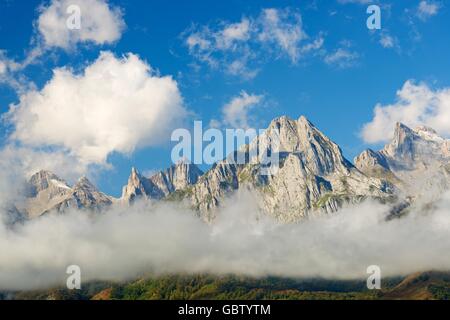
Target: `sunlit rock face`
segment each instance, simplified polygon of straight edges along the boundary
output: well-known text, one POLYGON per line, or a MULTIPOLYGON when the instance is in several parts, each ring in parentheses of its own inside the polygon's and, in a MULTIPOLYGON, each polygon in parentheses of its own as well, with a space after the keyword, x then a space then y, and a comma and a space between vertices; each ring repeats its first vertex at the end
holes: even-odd
POLYGON ((28 192, 24 210, 27 214, 28 218, 34 218, 52 212, 63 212, 68 209, 87 209, 99 211, 103 208, 112 204, 112 198, 99 191, 87 178, 83 177, 72 187, 68 185, 65 181, 49 171, 40 171, 32 176, 29 181, 28 192))
POLYGON ((138 197, 142 197, 147 199, 160 200, 179 190, 184 189, 196 183, 203 173, 196 165, 185 162, 181 162, 163 171, 157 173, 148 178, 143 176, 134 168, 133 168, 127 184, 123 189, 121 200, 126 203, 129 203, 133 201, 138 197))
POLYGON ((383 149, 377 152, 370 150, 366 150, 362 154, 355 158, 355 166, 368 175, 386 179, 395 183, 398 189, 406 196, 420 199, 430 201, 440 196, 444 191, 449 189, 450 185, 450 141, 441 137, 431 128, 422 126, 415 129, 412 129, 401 123, 397 123, 392 141, 386 145, 383 149))
POLYGON ((147 178, 133 168, 119 200, 101 193, 87 178, 81 178, 73 187, 49 171, 40 171, 30 178, 24 209, 16 212, 25 213, 28 218, 34 218, 50 212, 63 212, 71 208, 84 209, 97 212, 112 205, 130 206, 138 199, 153 201, 175 201, 195 211, 205 222, 213 222, 218 214, 218 209, 230 195, 240 190, 250 191, 257 206, 263 214, 267 214, 282 222, 295 222, 307 217, 335 212, 343 206, 360 202, 366 199, 375 199, 385 203, 392 203, 394 208, 406 208, 416 200, 430 201, 450 188, 450 142, 437 134, 433 129, 426 127, 411 129, 401 123, 397 124, 393 140, 380 151, 368 149, 355 158, 354 165, 343 156, 341 148, 303 116, 296 120, 283 116, 272 121, 266 130, 247 145, 215 164, 204 174, 196 165, 186 162, 180 162, 147 178), (268 171, 262 155, 277 155, 278 162, 275 168, 268 171), (243 155, 244 163, 238 163, 233 161, 239 155, 243 155))
POLYGON ((260 154, 278 153, 280 161, 278 170, 268 175, 262 173, 263 164, 257 161, 250 161, 250 155, 248 164, 232 164, 225 160, 217 164, 202 177, 199 182, 189 189, 186 195, 205 220, 210 221, 215 217, 214 211, 221 203, 226 195, 236 190, 244 188, 252 190, 257 196, 261 210, 283 222, 294 222, 311 214, 334 212, 343 205, 347 203, 356 203, 368 197, 375 198, 391 198, 394 187, 387 181, 365 175, 344 158, 338 145, 333 142, 304 117, 295 120, 284 116, 273 120, 264 133, 242 149, 249 153, 253 148, 258 148, 260 154))

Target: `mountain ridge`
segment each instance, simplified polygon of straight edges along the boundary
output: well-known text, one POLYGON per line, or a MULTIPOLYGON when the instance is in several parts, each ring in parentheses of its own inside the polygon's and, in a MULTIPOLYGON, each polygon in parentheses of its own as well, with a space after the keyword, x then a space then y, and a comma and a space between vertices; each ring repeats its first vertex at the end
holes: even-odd
POLYGON ((30 188, 26 210, 30 219, 52 211, 63 212, 67 209, 74 208, 99 211, 112 205, 132 205, 134 201, 141 198, 153 201, 163 201, 167 200, 184 202, 196 210, 201 218, 207 222, 213 222, 219 209, 225 198, 240 189, 251 190, 256 196, 260 210, 282 222, 294 222, 311 215, 335 212, 344 205, 358 203, 369 197, 404 209, 401 200, 424 196, 416 194, 411 182, 419 176, 428 175, 424 180, 425 185, 436 187, 441 192, 450 188, 450 141, 438 136, 433 129, 423 126, 413 129, 397 122, 393 139, 380 152, 368 148, 354 159, 354 164, 345 158, 340 147, 329 138, 304 116, 295 119, 282 116, 272 120, 265 132, 223 160, 216 163, 204 173, 194 164, 183 161, 146 178, 133 166, 127 183, 123 188, 121 197, 117 199, 102 193, 86 178, 82 178, 72 187, 51 172, 42 170, 31 177, 29 182, 30 188), (276 171, 262 174, 267 167, 260 154, 274 154, 279 156, 279 166, 276 171), (242 164, 230 160, 242 153, 246 161, 242 164), (431 183, 437 180, 439 185, 431 183))

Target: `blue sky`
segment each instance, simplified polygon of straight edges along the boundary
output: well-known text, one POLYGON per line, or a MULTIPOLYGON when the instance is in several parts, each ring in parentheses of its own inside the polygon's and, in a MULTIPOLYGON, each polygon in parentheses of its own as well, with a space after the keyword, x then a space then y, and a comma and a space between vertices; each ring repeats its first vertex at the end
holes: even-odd
MULTIPOLYGON (((69 67, 79 73, 98 58, 101 51, 110 51, 118 57, 131 52, 157 70, 157 75, 173 77, 183 98, 183 108, 189 112, 182 121, 187 127, 191 127, 194 120, 202 120, 207 126, 211 120, 222 121, 224 107, 243 92, 262 97, 247 113, 249 125, 264 129, 275 116, 288 115, 294 118, 305 115, 331 138, 341 146, 347 158, 351 159, 368 146, 378 149, 383 143, 375 139, 362 139, 361 134, 362 127, 373 120, 373 109, 378 104, 384 106, 397 103, 396 93, 410 79, 436 93, 450 86, 450 37, 450 14, 444 1, 342 1, 336 0, 298 1, 141 1, 119 0, 106 2, 109 8, 120 9, 123 25, 118 38, 111 41, 79 41, 68 47, 46 45, 36 22, 51 2, 2 0, 0 4, 0 50, 4 50, 3 59, 19 63, 25 60, 33 49, 45 47, 40 55, 24 68, 13 72, 0 85, 0 109, 3 114, 8 111, 10 104, 17 104, 19 95, 30 89, 30 83, 38 92, 52 77, 52 69, 59 67, 69 67), (201 52, 188 46, 188 37, 196 34, 203 40, 213 41, 225 28, 248 20, 254 31, 244 39, 221 48, 214 42, 201 52), (280 31, 302 30, 301 40, 287 37, 284 48, 276 39, 262 40, 261 34, 269 34, 263 18, 264 9, 274 8, 281 20, 280 31), (382 26, 381 30, 368 30, 366 24, 368 4, 380 4, 382 26), (231 63, 243 57, 243 53, 250 55, 236 73, 227 70, 231 63), (215 59, 215 66, 203 61, 206 55, 215 59), (320 40, 324 42, 307 52, 307 47, 320 40), (20 86, 11 85, 15 79, 20 79, 20 86)), ((108 153, 107 168, 100 166, 93 176, 98 186, 107 193, 119 196, 121 186, 125 184, 132 165, 145 172, 166 168, 170 163, 171 144, 168 137, 166 142, 146 147, 137 147, 135 151, 127 154, 114 151, 108 153)), ((3 122, 1 129, 3 145, 8 144, 14 125, 3 122)))

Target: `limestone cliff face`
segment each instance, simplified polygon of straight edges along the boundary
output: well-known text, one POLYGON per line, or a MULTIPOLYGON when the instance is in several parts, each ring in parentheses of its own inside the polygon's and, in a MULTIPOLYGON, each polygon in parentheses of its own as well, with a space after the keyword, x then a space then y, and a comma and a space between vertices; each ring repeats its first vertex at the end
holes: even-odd
POLYGON ((355 158, 355 166, 368 175, 387 179, 394 182, 399 190, 406 196, 410 197, 421 198, 425 197, 431 200, 450 188, 450 141, 439 136, 433 129, 422 126, 415 129, 412 129, 401 123, 397 123, 392 141, 379 151, 366 150, 362 154, 355 158))
POLYGON ((241 188, 249 188, 259 195, 261 209, 281 221, 289 222, 296 221, 304 217, 317 212, 333 212, 346 203, 358 202, 367 197, 378 198, 387 198, 392 196, 393 188, 388 182, 375 178, 366 176, 344 158, 338 145, 333 142, 304 117, 294 120, 287 117, 281 117, 273 121, 263 135, 258 137, 248 145, 241 149, 247 156, 248 163, 242 164, 235 164, 227 159, 217 164, 209 171, 191 188, 187 194, 195 208, 199 210, 204 219, 209 221, 214 218, 214 209, 219 206, 224 197, 232 192, 241 188), (260 161, 262 155, 279 154, 279 165, 277 170, 270 170, 270 174, 266 174, 265 164, 260 161), (258 147, 259 153, 250 152, 258 147))
POLYGON ((40 171, 31 177, 25 210, 29 219, 54 211, 61 212, 71 208, 79 208, 98 211, 113 204, 130 205, 139 198, 155 201, 179 201, 196 210, 202 219, 209 222, 214 221, 220 206, 228 196, 242 189, 249 190, 253 193, 261 211, 283 222, 294 222, 311 215, 334 212, 344 205, 359 202, 366 198, 378 199, 384 202, 400 199, 394 208, 407 208, 415 199, 437 195, 450 188, 450 141, 438 136, 432 128, 422 127, 413 130, 402 124, 397 124, 393 140, 378 152, 368 149, 355 158, 355 166, 346 159, 338 146, 303 116, 296 120, 283 116, 272 121, 265 132, 237 151, 215 164, 204 174, 197 166, 184 162, 179 163, 150 177, 145 177, 133 168, 120 199, 115 199, 100 192, 84 177, 73 186, 69 186, 65 181, 48 171, 40 171), (237 163, 238 158, 246 160, 237 163))
POLYGON ((121 200, 126 203, 132 202, 137 197, 141 197, 149 199, 158 200, 168 196, 176 191, 184 189, 196 183, 203 172, 195 165, 183 162, 173 166, 163 171, 157 173, 149 178, 143 176, 134 168, 133 168, 127 184, 123 189, 121 200))
POLYGON ((32 176, 29 181, 28 193, 24 210, 29 218, 34 218, 53 211, 58 212, 62 212, 68 209, 84 209, 99 210, 104 207, 112 204, 112 198, 98 191, 87 178, 82 178, 71 188, 65 181, 49 171, 40 171, 32 176))

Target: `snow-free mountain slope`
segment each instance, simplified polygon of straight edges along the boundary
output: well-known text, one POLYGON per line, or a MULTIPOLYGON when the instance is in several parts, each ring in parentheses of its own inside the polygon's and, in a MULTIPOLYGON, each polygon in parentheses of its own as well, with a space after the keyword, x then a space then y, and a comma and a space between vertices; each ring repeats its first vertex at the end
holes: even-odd
POLYGON ((367 150, 355 158, 355 165, 363 172, 371 176, 375 176, 387 179, 395 183, 398 188, 407 196, 433 199, 434 198, 450 188, 450 141, 439 136, 433 129, 422 126, 415 129, 412 129, 401 123, 397 123, 392 141, 379 151, 367 150))
POLYGON ((119 201, 100 192, 86 178, 82 178, 73 187, 49 171, 40 171, 30 178, 25 212, 30 219, 52 211, 62 212, 69 208, 80 208, 98 211, 110 205, 131 205, 139 198, 155 201, 177 201, 197 211, 202 220, 212 222, 216 218, 219 208, 229 196, 240 190, 249 190, 261 211, 283 222, 294 222, 300 219, 317 214, 335 212, 341 207, 347 204, 357 203, 369 198, 392 204, 393 212, 411 205, 418 199, 425 199, 429 202, 450 188, 450 141, 439 136, 432 128, 422 127, 413 130, 402 124, 397 124, 393 140, 380 151, 368 149, 355 158, 355 166, 346 159, 337 145, 303 116, 296 120, 283 116, 272 121, 265 132, 223 160, 216 163, 204 174, 196 165, 185 162, 178 163, 147 178, 133 168, 119 201), (240 157, 246 161, 242 163, 235 161, 240 157))
POLYGON ((338 145, 333 142, 304 117, 294 120, 284 116, 272 121, 265 133, 258 137, 247 146, 240 149, 252 155, 251 151, 256 148, 260 151, 257 158, 249 156, 249 163, 241 164, 230 163, 227 159, 218 163, 201 178, 197 184, 187 190, 186 197, 190 199, 194 207, 200 210, 202 216, 209 221, 215 217, 212 212, 222 202, 224 197, 234 191, 241 188, 252 189, 260 200, 260 206, 263 211, 275 217, 281 221, 289 222, 297 220, 315 212, 333 212, 346 203, 358 202, 368 197, 386 199, 392 196, 393 188, 388 182, 366 176, 345 159, 338 145), (280 159, 279 168, 267 175, 263 171, 265 166, 261 161, 261 155, 277 153, 280 159))
POLYGON ((127 185, 123 187, 122 197, 121 198, 123 202, 128 203, 132 202, 138 197, 142 197, 148 199, 159 200, 169 195, 178 190, 184 189, 196 183, 203 173, 196 165, 185 162, 181 162, 163 171, 157 173, 149 178, 143 176, 133 167, 127 185))
POLYGON ((99 210, 112 204, 112 198, 97 190, 93 184, 86 178, 82 178, 71 188, 65 181, 49 171, 42 170, 31 177, 29 181, 29 193, 26 200, 25 211, 29 218, 34 218, 52 211, 62 212, 67 209, 86 209, 99 210))

